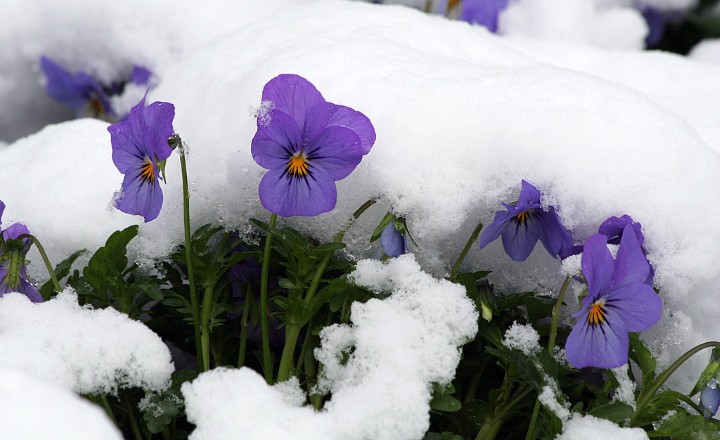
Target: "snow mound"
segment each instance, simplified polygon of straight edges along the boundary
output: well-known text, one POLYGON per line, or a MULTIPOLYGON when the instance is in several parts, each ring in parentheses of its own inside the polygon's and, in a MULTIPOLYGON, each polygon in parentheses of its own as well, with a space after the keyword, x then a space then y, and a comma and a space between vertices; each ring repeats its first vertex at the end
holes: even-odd
POLYGON ((73 393, 37 380, 17 370, 0 368, 0 405, 3 409, 0 413, 0 438, 7 439, 39 440, 56 439, 91 440, 121 440, 123 437, 102 409, 73 393))
POLYGON ((363 304, 355 303, 352 307, 352 325, 333 325, 321 331, 321 345, 314 354, 325 367, 318 388, 324 392, 332 392, 332 398, 321 413, 299 405, 297 384, 270 387, 258 374, 246 369, 234 370, 218 369, 203 374, 196 380, 182 387, 189 419, 198 426, 190 439, 267 439, 271 438, 360 440, 370 438, 382 440, 421 439, 429 426, 429 404, 433 382, 444 384, 451 382, 460 357, 460 347, 476 333, 478 314, 462 287, 443 280, 438 280, 423 272, 412 255, 404 255, 385 264, 372 260, 361 260, 351 276, 355 283, 377 291, 393 291, 392 295, 384 300, 373 299, 363 304))
POLYGON ((604 440, 608 439, 619 440, 647 440, 648 436, 642 428, 623 428, 610 421, 590 416, 573 415, 564 425, 563 433, 556 438, 556 440, 604 440))
POLYGON ((69 287, 55 298, 43 303, 32 303, 23 294, 8 294, 0 298, 0 351, 3 355, 0 359, 0 367, 18 369, 62 388, 72 390, 81 394, 114 393, 120 387, 138 387, 150 390, 161 390, 168 386, 173 369, 169 351, 160 338, 141 323, 133 320, 111 308, 95 310, 91 308, 79 306, 75 292, 69 287))

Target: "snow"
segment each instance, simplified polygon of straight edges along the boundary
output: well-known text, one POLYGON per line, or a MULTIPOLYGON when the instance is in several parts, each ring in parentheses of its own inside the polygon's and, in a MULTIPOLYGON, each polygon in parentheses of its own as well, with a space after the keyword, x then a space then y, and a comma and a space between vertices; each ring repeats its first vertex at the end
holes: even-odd
POLYGON ((0 367, 0 405, 3 409, 0 413, 0 438, 7 439, 39 440, 56 439, 91 440, 121 440, 123 437, 107 416, 102 409, 71 392, 43 382, 17 370, 0 367))
POLYGON ((111 308, 94 310, 88 307, 79 306, 75 292, 69 287, 53 299, 43 303, 33 303, 22 294, 7 294, 0 298, 0 351, 3 355, 0 359, 0 367, 16 369, 59 387, 82 394, 115 393, 118 388, 140 387, 149 390, 160 390, 168 387, 173 369, 169 351, 159 337, 142 324, 111 308))
POLYGON ((616 440, 647 440, 648 436, 642 428, 624 428, 617 425, 610 421, 594 417, 589 415, 583 416, 575 414, 564 426, 563 433, 556 438, 556 440, 604 440, 610 438, 616 440))
POLYGON ((189 420, 197 426, 190 440, 291 438, 296 439, 421 439, 429 426, 429 406, 433 383, 447 384, 451 381, 460 358, 460 347, 477 332, 478 314, 461 286, 434 278, 422 271, 412 255, 404 255, 385 264, 375 260, 361 260, 351 276, 355 283, 378 292, 392 291, 392 295, 384 300, 372 299, 365 304, 353 303, 351 314, 352 325, 334 325, 321 330, 321 348, 316 349, 315 356, 323 365, 323 376, 317 388, 324 393, 332 392, 332 398, 321 413, 300 405, 297 382, 269 387, 257 373, 247 369, 234 370, 218 369, 200 375, 196 380, 182 388, 189 420), (350 348, 354 348, 344 364, 339 360, 350 348))
POLYGON ((619 385, 614 391, 613 400, 614 401, 625 403, 634 408, 636 407, 635 397, 636 385, 634 381, 629 376, 629 365, 626 364, 620 367, 612 369, 613 374, 619 385))
POLYGON ((695 46, 693 48, 688 55, 688 58, 696 61, 718 65, 720 62, 720 39, 706 39, 701 41, 695 46))
POLYGON ((541 350, 539 343, 540 334, 529 324, 518 324, 516 321, 505 333, 502 344, 509 348, 521 351, 523 353, 528 356, 532 356, 536 353, 541 350))
MULTIPOLYGON (((697 342, 720 339, 720 327, 712 325, 720 311, 714 292, 720 277, 720 207, 715 190, 720 169, 720 67, 669 54, 588 47, 637 48, 641 28, 623 1, 616 8, 584 2, 574 7, 578 16, 562 42, 537 24, 536 34, 495 36, 482 28, 400 7, 328 0, 217 1, 205 6, 190 1, 60 2, 54 5, 42 0, 4 0, 0 24, 0 98, 4 116, 0 121, 0 197, 7 205, 3 224, 22 220, 43 243, 55 263, 82 247, 94 251, 113 231, 142 220, 106 209, 123 178, 112 165, 107 124, 87 119, 58 123, 71 115, 44 95, 38 66, 39 55, 51 56, 72 71, 84 69, 105 80, 118 78, 140 63, 156 73, 157 86, 148 99, 173 102, 178 110, 174 126, 190 147, 191 213, 194 227, 210 222, 247 231, 250 217, 266 219, 256 192, 263 171, 248 154, 256 125, 247 108, 259 108, 262 85, 279 73, 298 73, 312 81, 329 101, 354 107, 374 121, 378 142, 352 175, 340 183, 337 210, 314 219, 285 219, 288 224, 321 239, 329 239, 358 206, 373 196, 382 200, 349 231, 347 256, 358 259, 375 254, 367 238, 388 208, 405 217, 418 246, 417 261, 428 274, 444 276, 478 221, 488 225, 501 202, 514 200, 523 177, 539 187, 580 241, 592 234, 607 216, 628 214, 641 223, 666 309, 664 320, 645 336, 663 366, 697 342)), ((563 277, 559 264, 538 247, 527 263, 513 263, 496 242, 481 251, 475 246, 464 261, 464 270, 492 269, 497 290, 536 289, 555 294, 563 277)), ((165 204, 158 220, 142 225, 132 251, 139 258, 163 257, 182 241, 182 201, 178 162, 173 155, 167 166, 165 204)), ((285 394, 267 388, 250 373, 223 371, 199 378, 197 389, 229 376, 255 388, 270 407, 285 394)), ((670 380, 675 388, 688 390, 704 365, 694 359, 670 380)), ((328 330, 325 342, 338 348, 363 336, 355 327, 328 330)), ((116 383, 60 377, 48 379, 73 387, 114 387, 116 383)), ((328 386, 340 387, 352 370, 329 371, 328 386)), ((370 302, 367 308, 393 317, 396 309, 384 302, 370 302)), ((39 311, 11 295, 0 306, 39 311)), ((229 386, 224 393, 238 393, 239 407, 255 412, 241 390, 229 386)), ((32 255, 31 276, 45 279, 38 255, 32 255)), ((652 1, 667 9, 688 7, 687 2, 652 1)), ((452 358, 432 372, 444 381, 452 358)), ((308 420, 307 410, 285 406, 300 420, 308 420)), ((352 319, 373 320, 361 306, 352 319)), ((425 384, 404 392, 425 397, 425 384)), ((524 0, 529 11, 542 1, 524 0)), ((250 425, 272 415, 259 413, 250 425)), ((323 413, 326 429, 335 429, 323 413)), ((4 356, 2 362, 20 362, 4 356)))

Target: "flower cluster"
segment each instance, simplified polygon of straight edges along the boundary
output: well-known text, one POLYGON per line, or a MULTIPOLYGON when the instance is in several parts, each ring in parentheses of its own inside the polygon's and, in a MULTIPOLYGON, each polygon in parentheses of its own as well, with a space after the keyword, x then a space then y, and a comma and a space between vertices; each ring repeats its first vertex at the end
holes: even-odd
POLYGON ((2 230, 2 216, 6 205, 0 200, 0 297, 7 293, 14 292, 22 293, 34 302, 42 302, 43 298, 33 284, 28 281, 26 273, 26 266, 25 257, 31 245, 31 241, 27 237, 20 238, 24 235, 29 235, 30 232, 26 226, 20 223, 15 223, 2 230))

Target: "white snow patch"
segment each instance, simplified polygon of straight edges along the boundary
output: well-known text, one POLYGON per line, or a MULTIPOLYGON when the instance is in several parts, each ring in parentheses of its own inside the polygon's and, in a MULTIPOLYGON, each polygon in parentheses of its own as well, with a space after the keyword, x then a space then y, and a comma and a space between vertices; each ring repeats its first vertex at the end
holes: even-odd
POLYGON ((142 324, 113 309, 96 309, 78 306, 77 296, 72 288, 68 287, 56 297, 44 303, 33 303, 24 295, 12 293, 0 297, 0 352, 4 353, 0 358, 0 367, 18 369, 62 388, 69 389, 81 394, 96 393, 115 393, 119 387, 138 387, 150 390, 160 390, 167 387, 174 369, 168 349, 158 336, 142 324))
POLYGON ((528 356, 532 356, 541 350, 539 342, 540 336, 536 330, 529 324, 519 324, 515 322, 506 330, 502 344, 511 349, 518 350, 528 356))
POLYGON ((716 38, 717 39, 707 39, 700 41, 697 45, 693 47, 689 54, 687 55, 689 59, 701 62, 718 65, 720 64, 720 39, 716 38))
POLYGON ((648 436, 642 428, 623 428, 612 422, 607 420, 588 415, 584 416, 576 414, 564 424, 563 432, 555 440, 605 440, 609 439, 618 440, 647 440, 648 436))
POLYGON ((636 407, 635 395, 636 385, 634 381, 629 376, 629 365, 626 364, 620 367, 612 369, 613 374, 619 385, 614 392, 612 400, 615 401, 625 403, 634 408, 636 407))
POLYGON ((391 290, 393 295, 383 300, 373 299, 364 304, 354 303, 352 307, 352 325, 334 325, 321 331, 321 345, 314 354, 324 366, 324 374, 319 389, 333 394, 322 412, 299 406, 300 400, 288 399, 284 386, 269 387, 257 373, 247 369, 233 370, 218 369, 202 374, 197 380, 183 386, 188 418, 198 427, 191 436, 192 440, 217 439, 265 439, 269 438, 358 440, 370 438, 382 440, 421 439, 429 426, 429 404, 433 382, 447 384, 452 380, 460 357, 460 347, 477 332, 478 314, 462 287, 444 280, 437 280, 422 271, 412 255, 403 255, 385 264, 374 260, 361 260, 351 277, 357 284, 379 291, 391 290), (349 355, 344 363, 338 362, 345 352, 349 355))
POLYGON ((0 438, 5 439, 39 440, 56 439, 89 440, 121 440, 123 437, 102 409, 71 392, 38 380, 18 370, 0 367, 0 431, 0 438))
POLYGON ((539 401, 548 409, 554 413, 564 423, 570 418, 571 414, 569 408, 569 403, 565 402, 562 404, 558 397, 561 393, 555 380, 549 376, 545 375, 544 379, 546 384, 543 388, 542 391, 538 397, 539 401))

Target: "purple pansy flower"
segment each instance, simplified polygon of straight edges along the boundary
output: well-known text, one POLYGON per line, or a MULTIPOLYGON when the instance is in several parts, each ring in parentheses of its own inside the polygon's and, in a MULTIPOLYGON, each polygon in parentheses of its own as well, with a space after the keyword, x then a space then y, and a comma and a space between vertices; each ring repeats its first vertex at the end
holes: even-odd
POLYGON ((269 170, 263 177, 259 186, 259 194, 262 205, 268 210, 283 217, 296 216, 314 216, 331 210, 335 207, 337 195, 335 182, 348 176, 370 150, 375 140, 375 131, 370 121, 365 115, 350 108, 326 102, 318 90, 307 80, 297 75, 283 74, 272 79, 264 87, 262 95, 262 110, 257 119, 257 131, 252 141, 251 149, 254 160, 261 166, 269 170))
POLYGON ((480 247, 482 248, 502 235, 503 247, 513 261, 526 261, 539 239, 552 256, 559 256, 565 258, 570 255, 573 247, 572 234, 561 224, 554 207, 550 206, 547 210, 542 207, 540 191, 527 181, 522 180, 522 187, 518 201, 513 205, 502 203, 506 210, 496 212, 494 221, 482 231, 480 239, 480 247))
MULTIPOLYGON (((0 229, 3 245, 0 249, 0 297, 7 293, 16 292, 24 294, 33 302, 42 302, 43 299, 37 288, 27 280, 25 265, 25 256, 29 249, 31 244, 29 240, 25 239, 22 242, 9 244, 13 240, 18 240, 20 236, 25 235, 30 233, 27 227, 20 223, 14 223, 4 230, 0 229), (6 255, 12 252, 17 252, 20 259, 19 272, 13 277, 10 276, 10 255, 6 255), (7 249, 10 245, 14 249, 7 249)), ((0 224, 5 207, 4 203, 0 200, 0 224)))
POLYGON ((90 75, 86 72, 82 71, 72 74, 50 59, 43 56, 40 60, 40 65, 47 79, 46 91, 49 96, 63 104, 73 109, 79 114, 87 113, 95 117, 101 117, 114 114, 105 91, 101 85, 90 75))
POLYGON ((567 357, 570 363, 577 368, 592 366, 600 368, 614 368, 625 364, 628 359, 629 340, 627 332, 640 332, 650 327, 660 320, 662 309, 662 301, 652 288, 644 282, 648 276, 650 268, 631 225, 625 225, 615 260, 607 247, 607 236, 600 234, 592 235, 585 244, 581 262, 582 270, 588 283, 588 295, 583 299, 581 311, 573 315, 578 320, 568 337, 565 348, 567 357))
POLYGON ((131 82, 137 85, 144 85, 148 83, 152 75, 151 71, 141 66, 135 65, 131 73, 131 82))
POLYGON ((640 223, 636 222, 628 215, 624 215, 621 217, 614 216, 609 218, 602 223, 597 232, 606 236, 609 244, 617 245, 620 243, 625 226, 631 225, 640 245, 642 246, 644 242, 644 236, 642 232, 642 228, 640 223))
POLYGON ((121 173, 125 175, 122 185, 121 194, 116 203, 117 208, 125 213, 143 216, 146 223, 157 217, 162 206, 163 196, 159 183, 162 178, 159 174, 158 163, 168 158, 172 151, 167 141, 173 133, 172 121, 174 117, 174 105, 166 102, 154 102, 146 107, 144 97, 130 112, 128 119, 108 127, 111 137, 113 162, 121 173))
POLYGON ((395 227, 395 222, 391 221, 383 230, 380 235, 380 242, 384 253, 389 257, 394 258, 406 253, 407 251, 407 240, 404 234, 395 227))
POLYGON ((652 7, 647 6, 641 7, 640 11, 645 19, 649 29, 649 31, 645 39, 646 47, 651 48, 657 46, 663 38, 665 31, 665 17, 662 11, 652 7))
POLYGON ((458 19, 474 24, 479 24, 485 27, 492 32, 497 32, 498 24, 498 15, 508 6, 509 0, 464 0, 462 4, 462 8, 458 19))

